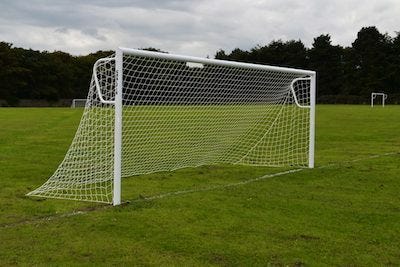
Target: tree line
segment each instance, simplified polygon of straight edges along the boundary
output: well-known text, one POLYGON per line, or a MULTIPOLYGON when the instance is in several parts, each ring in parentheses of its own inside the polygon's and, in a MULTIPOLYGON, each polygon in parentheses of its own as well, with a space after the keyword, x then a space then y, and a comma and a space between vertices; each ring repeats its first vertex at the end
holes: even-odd
POLYGON ((217 51, 215 58, 221 59, 266 64, 315 70, 317 74, 317 103, 369 103, 371 92, 386 92, 389 96, 389 103, 400 103, 400 32, 397 32, 395 37, 380 33, 376 27, 372 26, 363 28, 358 32, 357 37, 350 47, 344 47, 337 45, 333 45, 329 34, 319 36, 315 38, 311 48, 307 48, 300 40, 282 41, 274 41, 265 46, 257 46, 247 51, 238 48, 227 54, 224 50, 217 51))
MULTIPOLYGON (((400 32, 394 37, 379 32, 376 27, 363 27, 358 33, 357 37, 350 47, 344 47, 337 45, 333 45, 329 34, 319 36, 315 38, 311 48, 307 48, 300 40, 280 41, 274 41, 264 46, 258 45, 248 51, 237 48, 230 53, 220 50, 216 52, 215 58, 220 59, 308 69, 317 71, 317 103, 368 103, 371 92, 386 92, 389 96, 388 103, 400 103, 400 32)), ((75 56, 59 51, 54 52, 40 51, 13 47, 10 43, 0 42, 0 99, 3 105, 17 106, 22 99, 39 100, 44 100, 50 103, 56 103, 61 99, 86 98, 91 77, 91 72, 94 62, 99 58, 111 55, 114 51, 100 51, 83 56, 75 56)), ((154 48, 147 48, 147 50, 160 51, 154 48)))
POLYGON ((112 51, 100 51, 84 56, 74 56, 60 51, 52 52, 42 52, 29 49, 17 48, 13 48, 11 43, 0 42, 0 99, 5 100, 6 104, 12 106, 18 105, 21 99, 44 100, 50 102, 56 102, 61 99, 86 98, 91 77, 91 69, 95 61, 99 58, 107 56, 113 53, 112 51))

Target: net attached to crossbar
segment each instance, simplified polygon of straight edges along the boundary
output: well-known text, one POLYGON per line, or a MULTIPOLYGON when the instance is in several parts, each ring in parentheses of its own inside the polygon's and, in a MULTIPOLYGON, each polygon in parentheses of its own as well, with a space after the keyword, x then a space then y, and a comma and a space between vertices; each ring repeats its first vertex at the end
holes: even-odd
MULTIPOLYGON (((256 68, 230 66, 215 64, 202 64, 177 60, 124 54, 123 58, 122 133, 122 176, 126 177, 187 167, 222 163, 269 166, 307 166, 309 158, 310 112, 310 79, 306 74, 256 68)), ((83 115, 78 129, 71 145, 62 163, 45 184, 33 191, 29 195, 111 203, 113 191, 114 155, 114 104, 105 104, 100 97, 108 101, 114 101, 116 84, 115 73, 115 61, 112 56, 96 66, 83 115)))

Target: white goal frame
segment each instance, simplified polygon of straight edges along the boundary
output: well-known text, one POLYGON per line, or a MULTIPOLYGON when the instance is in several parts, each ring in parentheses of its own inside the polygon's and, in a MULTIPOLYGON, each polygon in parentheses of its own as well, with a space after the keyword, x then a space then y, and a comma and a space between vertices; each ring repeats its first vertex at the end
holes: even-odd
MULTIPOLYGON (((193 63, 234 67, 269 70, 272 71, 281 71, 304 74, 310 77, 310 106, 301 106, 298 102, 295 95, 294 96, 297 105, 302 108, 310 108, 309 152, 309 159, 308 168, 314 168, 315 118, 315 107, 316 85, 316 72, 313 71, 287 68, 255 64, 228 61, 202 58, 162 53, 119 47, 116 51, 115 56, 116 84, 115 101, 107 101, 103 99, 98 82, 96 80, 96 85, 100 98, 103 103, 114 104, 115 108, 114 150, 114 168, 113 205, 121 205, 121 193, 122 139, 122 110, 123 78, 123 55, 128 54, 138 56, 155 58, 169 60, 173 60, 193 63)), ((93 69, 96 70, 97 66, 103 59, 97 61, 93 69)))
POLYGON ((378 93, 375 92, 371 93, 371 107, 374 107, 374 100, 375 100, 377 96, 381 96, 382 98, 382 107, 385 107, 385 100, 387 99, 388 95, 384 93, 378 93))
POLYGON ((81 107, 85 107, 85 106, 87 99, 73 99, 72 101, 71 108, 75 108, 77 107, 76 104, 78 102, 82 102, 85 104, 81 107))
POLYGON ((220 163, 260 166, 314 167, 316 80, 316 71, 178 55, 118 47, 112 56, 97 60, 93 66, 93 73, 84 113, 74 139, 63 161, 53 175, 42 186, 27 195, 100 202, 121 205, 121 177, 220 163), (174 148, 183 159, 164 150, 174 148), (158 148, 156 155, 148 146, 158 148), (194 106, 198 112, 191 113, 194 106), (153 117, 139 112, 151 113, 153 117), (169 117, 159 116, 161 112, 169 117), (174 137, 178 142, 171 142, 174 137), (179 105, 178 111, 174 105, 179 105), (163 108, 171 110, 166 112, 163 108), (149 133, 155 131, 156 135, 149 133))

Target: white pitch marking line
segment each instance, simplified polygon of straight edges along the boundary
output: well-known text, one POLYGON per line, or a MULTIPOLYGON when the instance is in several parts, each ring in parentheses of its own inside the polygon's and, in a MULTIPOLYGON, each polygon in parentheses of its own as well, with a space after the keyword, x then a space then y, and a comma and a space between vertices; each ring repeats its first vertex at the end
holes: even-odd
MULTIPOLYGON (((299 168, 281 172, 270 174, 265 175, 255 178, 239 182, 223 185, 219 185, 201 188, 195 189, 190 189, 170 192, 162 194, 149 197, 144 197, 144 198, 132 201, 133 202, 137 202, 146 201, 165 198, 166 197, 186 194, 214 190, 221 189, 238 186, 247 184, 271 178, 288 174, 300 172, 306 170, 310 170, 307 168, 299 168)), ((348 163, 361 161, 386 156, 398 154, 398 152, 390 152, 388 153, 380 154, 362 158, 352 160, 343 162, 329 164, 317 167, 315 168, 318 169, 325 168, 329 167, 336 166, 342 163, 348 163)))
POLYGON ((135 202, 146 201, 150 200, 161 199, 166 197, 171 196, 186 194, 198 192, 208 191, 227 188, 232 187, 243 185, 262 180, 275 177, 307 170, 306 168, 302 168, 298 169, 294 169, 286 171, 270 174, 265 175, 255 178, 239 182, 227 184, 225 185, 219 185, 201 188, 184 190, 171 192, 166 193, 150 197, 146 197, 138 200, 132 201, 135 202))
MULTIPOLYGON (((299 172, 306 170, 313 170, 306 168, 299 168, 271 174, 264 175, 259 177, 235 183, 230 184, 213 186, 204 188, 194 189, 190 189, 178 191, 170 192, 150 197, 139 199, 131 202, 136 202, 147 201, 165 198, 166 197, 199 192, 215 190, 243 185, 266 179, 299 172)), ((8 228, 21 225, 33 224, 41 222, 50 221, 55 219, 75 216, 85 214, 98 209, 93 209, 89 211, 75 211, 68 213, 52 215, 53 216, 44 217, 33 220, 23 221, 0 225, 0 228, 8 228)), ((318 169, 336 166, 340 164, 356 162, 376 158, 400 154, 400 152, 387 152, 389 153, 378 154, 367 157, 361 158, 356 159, 348 161, 333 163, 317 167, 315 168, 318 169)), ((112 206, 100 206, 99 210, 100 209, 112 208, 112 206)))

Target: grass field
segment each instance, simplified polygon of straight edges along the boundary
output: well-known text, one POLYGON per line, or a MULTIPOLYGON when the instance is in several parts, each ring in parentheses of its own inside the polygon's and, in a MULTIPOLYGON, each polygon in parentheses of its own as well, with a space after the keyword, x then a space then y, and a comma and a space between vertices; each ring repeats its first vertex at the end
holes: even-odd
POLYGON ((372 109, 367 106, 317 105, 316 168, 226 187, 227 184, 242 182, 265 175, 282 172, 283 168, 231 166, 208 166, 165 172, 125 179, 123 183, 123 198, 131 203, 118 207, 92 203, 26 197, 25 194, 43 183, 54 171, 65 155, 78 125, 82 110, 57 108, 27 109, 4 108, 0 110, 0 248, 0 265, 137 265, 158 266, 162 265, 185 266, 287 266, 327 266, 338 265, 343 266, 400 265, 400 105, 372 109), (142 197, 165 196, 147 201, 142 197), (182 190, 182 194, 167 194, 182 190))

